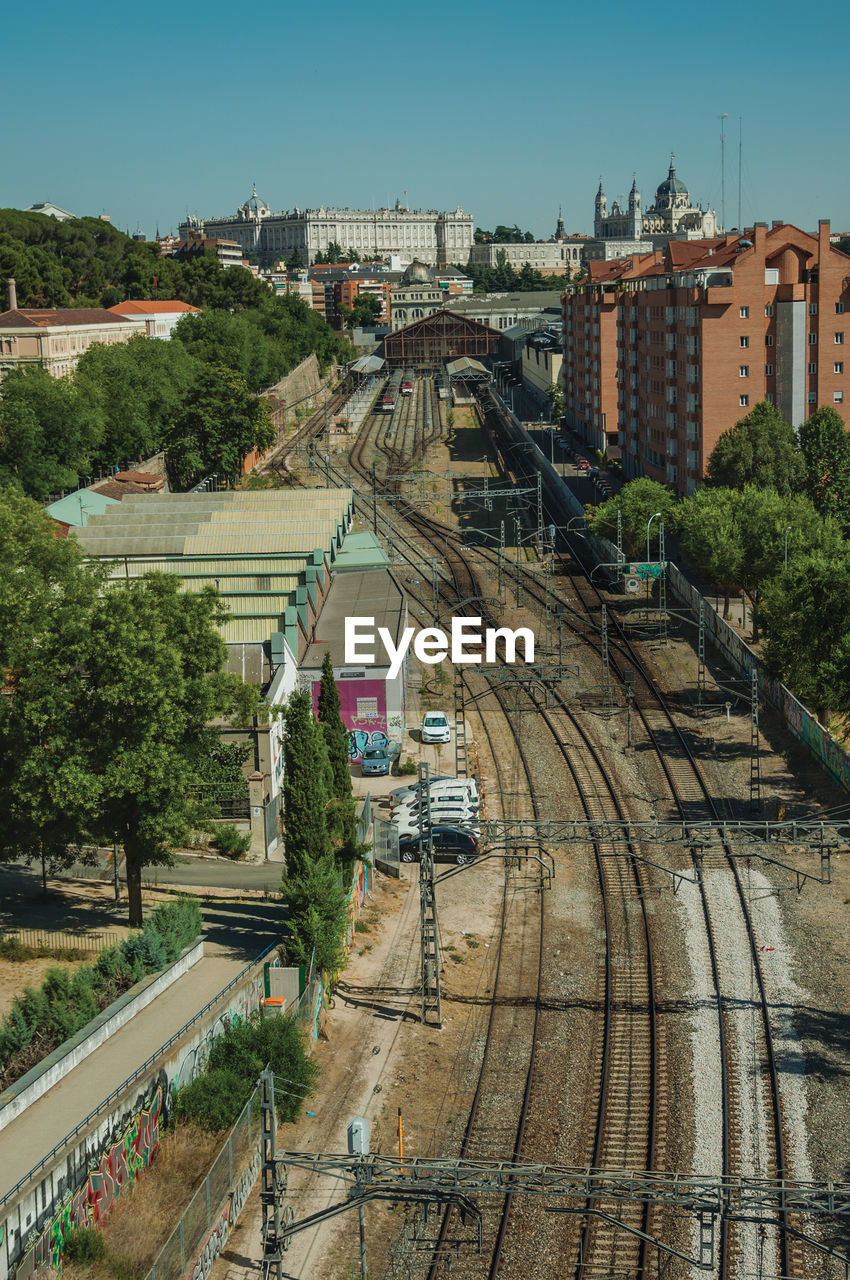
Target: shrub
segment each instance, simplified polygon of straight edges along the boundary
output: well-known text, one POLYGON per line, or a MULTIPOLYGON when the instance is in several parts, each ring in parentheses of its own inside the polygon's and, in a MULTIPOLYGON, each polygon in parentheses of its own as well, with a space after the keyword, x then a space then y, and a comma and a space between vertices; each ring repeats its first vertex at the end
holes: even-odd
POLYGON ((83 1027, 119 995, 149 972, 155 972, 177 956, 201 932, 202 922, 200 908, 196 899, 186 896, 159 908, 146 920, 144 929, 129 936, 119 946, 107 948, 94 963, 82 965, 72 973, 55 967, 48 971, 40 988, 27 987, 14 999, 10 1013, 0 1020, 0 1088, 5 1088, 83 1027))
POLYGON ((82 1263, 93 1263, 105 1260, 107 1256, 107 1247, 104 1239, 100 1232, 95 1227, 77 1227, 70 1235, 65 1238, 63 1245, 63 1255, 66 1260, 82 1263))
POLYGON ((418 770, 417 764, 409 757, 405 762, 397 766, 397 774, 405 776, 417 774, 418 770))
POLYGON ((233 824, 223 824, 217 828, 214 839, 215 846, 221 854, 234 860, 239 860, 244 857, 250 847, 251 839, 250 833, 243 833, 233 824))
POLYGON ((210 1052, 209 1065, 211 1071, 233 1072, 245 1083, 247 1091, 243 1097, 242 1104, 267 1063, 275 1075, 282 1078, 281 1089, 276 1091, 277 1112, 281 1120, 294 1120, 304 1100, 310 1093, 319 1068, 306 1050, 304 1038, 296 1022, 288 1017, 259 1018, 255 1015, 251 1020, 229 1030, 215 1041, 210 1052))
POLYGON ((208 1069, 187 1086, 177 1092, 172 1110, 173 1119, 178 1122, 193 1121, 205 1129, 216 1132, 231 1127, 239 1115, 253 1087, 253 1081, 246 1081, 239 1072, 228 1069, 208 1069))

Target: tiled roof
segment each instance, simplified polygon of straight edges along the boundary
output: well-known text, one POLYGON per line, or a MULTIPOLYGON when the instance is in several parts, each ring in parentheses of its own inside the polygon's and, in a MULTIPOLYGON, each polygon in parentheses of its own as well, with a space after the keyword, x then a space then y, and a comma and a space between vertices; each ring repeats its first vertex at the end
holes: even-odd
POLYGON ((129 300, 108 308, 112 313, 123 316, 169 313, 196 312, 200 309, 182 301, 174 300, 153 301, 129 300))
POLYGON ((46 328, 62 326, 101 324, 118 324, 124 322, 125 317, 115 315, 109 310, 100 308, 30 309, 18 309, 0 313, 0 328, 46 328))

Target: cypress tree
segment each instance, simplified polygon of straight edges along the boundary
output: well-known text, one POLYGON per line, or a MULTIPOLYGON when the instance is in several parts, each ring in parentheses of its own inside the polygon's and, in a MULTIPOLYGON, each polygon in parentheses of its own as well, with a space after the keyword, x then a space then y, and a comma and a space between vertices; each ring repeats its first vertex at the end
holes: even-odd
POLYGON ((301 692, 291 694, 285 713, 286 733, 284 745, 285 854, 288 878, 303 880, 310 867, 331 851, 325 812, 328 800, 317 726, 312 713, 309 694, 301 692))
POLYGON ((330 652, 326 652, 323 662, 318 702, 318 718, 327 747, 330 761, 333 771, 333 794, 341 800, 351 797, 352 791, 348 746, 349 736, 342 719, 339 693, 334 679, 330 652))
POLYGON ((328 824, 338 864, 347 875, 358 855, 356 836, 356 818, 348 751, 349 736, 342 719, 339 693, 334 678, 330 652, 326 652, 323 662, 318 702, 318 718, 333 776, 333 798, 328 813, 328 824))

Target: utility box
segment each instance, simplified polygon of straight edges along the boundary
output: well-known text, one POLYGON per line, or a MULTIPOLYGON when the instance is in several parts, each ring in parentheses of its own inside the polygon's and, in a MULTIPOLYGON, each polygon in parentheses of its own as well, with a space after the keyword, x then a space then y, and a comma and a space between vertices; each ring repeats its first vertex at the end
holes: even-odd
POLYGON ((368 1120, 362 1117, 355 1117, 348 1121, 347 1132, 348 1150, 349 1154, 365 1155, 369 1153, 370 1147, 370 1128, 368 1120))

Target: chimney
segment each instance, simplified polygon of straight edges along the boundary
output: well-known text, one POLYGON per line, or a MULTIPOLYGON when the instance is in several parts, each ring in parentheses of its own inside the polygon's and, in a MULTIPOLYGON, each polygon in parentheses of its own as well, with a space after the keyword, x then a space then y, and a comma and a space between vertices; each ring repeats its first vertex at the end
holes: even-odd
POLYGON ((16 283, 14 277, 10 277, 7 282, 8 288, 9 311, 17 310, 16 283))

